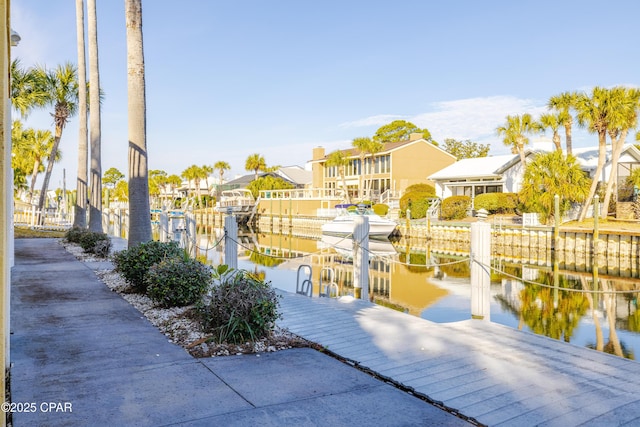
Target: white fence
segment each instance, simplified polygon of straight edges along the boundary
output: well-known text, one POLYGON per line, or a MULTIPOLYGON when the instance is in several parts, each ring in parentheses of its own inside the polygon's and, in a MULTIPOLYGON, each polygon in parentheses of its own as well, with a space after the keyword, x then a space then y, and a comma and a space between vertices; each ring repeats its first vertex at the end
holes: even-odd
POLYGON ((36 206, 16 206, 14 209, 14 224, 18 226, 23 226, 35 228, 55 229, 59 229, 63 230, 71 227, 73 220, 73 211, 68 213, 61 210, 48 210, 46 209, 42 211, 37 210, 36 206))

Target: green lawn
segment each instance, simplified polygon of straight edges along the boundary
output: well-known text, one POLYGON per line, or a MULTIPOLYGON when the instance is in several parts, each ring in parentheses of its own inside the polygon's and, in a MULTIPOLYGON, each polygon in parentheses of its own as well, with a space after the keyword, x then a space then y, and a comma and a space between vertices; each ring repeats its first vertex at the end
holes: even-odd
POLYGON ((61 238, 65 236, 65 232, 59 231, 37 230, 26 227, 14 227, 14 237, 17 238, 61 238))

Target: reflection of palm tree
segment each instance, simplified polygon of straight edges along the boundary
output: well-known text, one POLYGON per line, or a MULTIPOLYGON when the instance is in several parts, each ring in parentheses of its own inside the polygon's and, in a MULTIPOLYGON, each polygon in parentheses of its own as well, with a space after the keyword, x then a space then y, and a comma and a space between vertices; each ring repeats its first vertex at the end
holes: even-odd
MULTIPOLYGON (((634 359, 633 351, 629 349, 619 340, 615 326, 616 315, 615 314, 615 293, 603 293, 603 300, 605 307, 606 315, 609 325, 609 338, 608 343, 604 344, 603 332, 594 304, 593 298, 590 292, 586 292, 585 295, 589 303, 593 318, 595 329, 596 327, 596 343, 587 345, 587 347, 600 351, 626 358, 634 359)), ((589 291, 591 290, 587 279, 581 277, 581 283, 584 290, 589 291)), ((604 291, 610 290, 608 280, 603 280, 601 283, 604 291)))
MULTIPOLYGON (((599 319, 597 315, 596 308, 594 304, 593 298, 590 292, 586 292, 585 297, 587 298, 592 315, 593 320, 596 331, 596 340, 595 349, 598 351, 603 351, 604 346, 603 343, 603 334, 599 319)), ((580 279, 583 290, 589 291, 590 290, 587 279, 581 276, 580 279)))
MULTIPOLYGON (((604 301, 607 314, 607 318, 609 326, 609 342, 606 346, 611 346, 615 355, 623 357, 622 348, 617 334, 615 322, 616 318, 616 312, 615 308, 616 304, 615 294, 612 292, 603 294, 604 301)), ((604 291, 611 291, 610 281, 608 280, 602 280, 601 282, 604 291)))
MULTIPOLYGON (((570 342, 573 332, 577 327, 581 318, 585 313, 588 307, 588 302, 583 294, 574 292, 561 292, 558 297, 557 306, 554 302, 554 289, 549 287, 527 284, 520 294, 521 309, 514 307, 512 303, 502 296, 495 297, 505 310, 509 311, 520 318, 520 329, 523 323, 527 325, 532 332, 557 339, 562 339, 566 342, 570 342)), ((540 272, 537 281, 547 285, 553 283, 551 272, 540 272)), ((561 279, 561 286, 567 288, 572 285, 565 279, 561 279)))

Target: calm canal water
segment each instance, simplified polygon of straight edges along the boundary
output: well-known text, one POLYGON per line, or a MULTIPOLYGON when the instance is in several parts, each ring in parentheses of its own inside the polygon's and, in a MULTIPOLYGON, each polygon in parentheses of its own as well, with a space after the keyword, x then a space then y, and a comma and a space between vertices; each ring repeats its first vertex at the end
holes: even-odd
MULTIPOLYGON (((595 283, 591 272, 573 272, 559 271, 555 281, 552 267, 530 266, 509 262, 503 262, 497 257, 493 262, 491 286, 491 321, 585 347, 633 359, 640 353, 640 313, 636 306, 640 279, 600 275, 595 283)), ((439 254, 436 248, 408 247, 387 241, 370 241, 370 299, 378 304, 435 322, 454 322, 470 319, 470 271, 468 259, 439 254)), ((247 232, 240 237, 241 243, 238 254, 238 267, 255 272, 276 287, 286 291, 295 292, 299 266, 304 264, 312 266, 315 296, 319 291, 319 283, 335 282, 340 295, 353 295, 353 266, 350 240, 324 236, 320 239, 247 232)), ((201 252, 215 265, 224 262, 224 249, 220 246, 201 252)), ((198 246, 203 249, 212 248, 219 239, 219 235, 200 235, 198 246)))

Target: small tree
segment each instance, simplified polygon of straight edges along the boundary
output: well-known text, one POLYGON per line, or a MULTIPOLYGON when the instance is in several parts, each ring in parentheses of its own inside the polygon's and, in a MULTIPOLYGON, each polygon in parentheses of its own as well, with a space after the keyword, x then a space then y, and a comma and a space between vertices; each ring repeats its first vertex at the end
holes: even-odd
POLYGON ((519 194, 519 198, 525 209, 529 211, 538 212, 542 221, 547 222, 549 218, 553 216, 554 204, 554 197, 557 193, 560 198, 560 212, 561 216, 569 210, 572 203, 584 201, 588 193, 590 182, 581 169, 575 157, 571 155, 566 156, 560 151, 555 151, 551 153, 540 154, 531 162, 527 166, 524 173, 522 186, 519 194))
POLYGON ((272 190, 289 189, 293 189, 294 185, 287 181, 279 177, 275 177, 267 175, 259 178, 251 182, 247 187, 251 192, 255 199, 257 198, 261 190, 272 190))
POLYGON ((490 148, 490 144, 481 144, 468 140, 464 141, 459 141, 452 138, 445 139, 443 149, 454 156, 458 159, 485 157, 488 155, 490 148))

